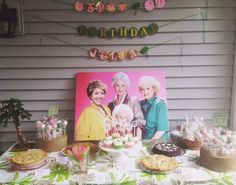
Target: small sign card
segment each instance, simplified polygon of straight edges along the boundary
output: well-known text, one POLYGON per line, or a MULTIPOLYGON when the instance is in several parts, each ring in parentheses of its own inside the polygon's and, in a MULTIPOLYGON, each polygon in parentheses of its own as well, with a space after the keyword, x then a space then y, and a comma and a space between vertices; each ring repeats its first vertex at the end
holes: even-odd
POLYGON ((58 115, 59 105, 50 105, 48 111, 48 115, 51 116, 58 115))
POLYGON ((213 123, 215 127, 229 128, 228 127, 228 115, 225 113, 214 113, 213 118, 213 123))

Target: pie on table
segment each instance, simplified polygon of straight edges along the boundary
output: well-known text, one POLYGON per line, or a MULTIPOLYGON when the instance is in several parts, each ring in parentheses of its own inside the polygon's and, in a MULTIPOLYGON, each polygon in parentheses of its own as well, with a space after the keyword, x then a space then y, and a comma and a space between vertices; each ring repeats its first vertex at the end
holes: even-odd
POLYGON ((25 170, 34 168, 39 167, 45 164, 48 158, 48 153, 40 149, 30 149, 30 150, 18 152, 13 156, 11 157, 11 161, 12 163, 16 168, 23 169, 25 170))
POLYGON ((142 167, 148 170, 158 172, 166 172, 174 169, 178 167, 178 165, 177 161, 173 158, 167 156, 161 155, 150 155, 152 156, 148 156, 141 159, 140 163, 142 167))

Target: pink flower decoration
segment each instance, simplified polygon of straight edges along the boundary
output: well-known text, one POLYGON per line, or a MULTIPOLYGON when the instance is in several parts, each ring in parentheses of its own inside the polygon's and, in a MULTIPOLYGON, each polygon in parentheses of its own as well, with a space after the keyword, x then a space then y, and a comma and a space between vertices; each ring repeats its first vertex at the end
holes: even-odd
POLYGON ((155 7, 154 2, 151 0, 146 0, 144 4, 145 10, 148 11, 152 11, 155 7))
POLYGON ((156 0, 156 6, 159 8, 163 8, 165 5, 165 0, 156 0))

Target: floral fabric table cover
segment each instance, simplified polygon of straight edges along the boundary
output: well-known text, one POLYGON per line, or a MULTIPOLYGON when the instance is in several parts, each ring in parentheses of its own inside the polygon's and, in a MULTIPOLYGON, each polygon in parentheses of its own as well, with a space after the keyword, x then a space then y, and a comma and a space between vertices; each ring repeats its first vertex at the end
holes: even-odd
POLYGON ((101 152, 97 161, 92 161, 88 167, 88 175, 71 175, 66 165, 68 159, 59 152, 49 153, 49 162, 44 166, 38 169, 27 171, 13 171, 9 162, 10 156, 14 154, 8 151, 0 157, 0 185, 6 184, 13 185, 24 185, 41 184, 45 185, 50 184, 61 184, 65 185, 72 184, 112 184, 135 185, 137 184, 142 185, 151 185, 155 184, 166 185, 185 185, 196 184, 219 185, 236 185, 236 172, 232 173, 219 173, 208 170, 198 165, 199 151, 186 150, 183 155, 175 158, 179 164, 178 168, 168 173, 160 173, 152 174, 144 171, 138 167, 137 163, 139 159, 149 154, 150 143, 145 143, 143 146, 134 148, 122 155, 122 160, 114 160, 114 157, 105 152, 101 152))

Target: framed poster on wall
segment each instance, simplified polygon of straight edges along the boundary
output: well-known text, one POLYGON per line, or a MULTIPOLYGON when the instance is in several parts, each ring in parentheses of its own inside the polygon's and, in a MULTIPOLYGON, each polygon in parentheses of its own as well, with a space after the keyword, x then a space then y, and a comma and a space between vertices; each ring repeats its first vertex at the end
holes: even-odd
MULTIPOLYGON (((77 138, 79 119, 81 122, 82 116, 84 121, 96 122, 96 119, 94 120, 91 118, 96 117, 94 111, 90 116, 86 117, 83 115, 83 111, 87 110, 93 103, 93 101, 99 101, 104 107, 109 108, 108 113, 112 117, 113 108, 111 106, 111 104, 114 100, 124 89, 122 90, 123 85, 127 94, 126 98, 127 97, 137 97, 138 102, 144 99, 144 98, 141 92, 138 84, 141 78, 145 76, 152 77, 156 79, 159 83, 160 87, 158 91, 158 96, 166 102, 167 98, 166 92, 165 75, 163 70, 159 70, 157 71, 137 71, 115 72, 116 71, 110 72, 78 72, 76 75, 76 92, 75 115, 75 140, 81 140, 77 138), (97 82, 92 85, 102 85, 101 89, 105 88, 105 92, 99 91, 98 93, 103 93, 102 98, 100 97, 96 100, 92 100, 88 92, 89 87, 93 82, 97 82), (114 86, 114 80, 119 80, 120 77, 124 82, 124 84, 120 84, 119 88, 114 86)), ((88 127, 83 129, 89 129, 88 127)), ((106 110, 103 111, 106 112, 106 110)))

